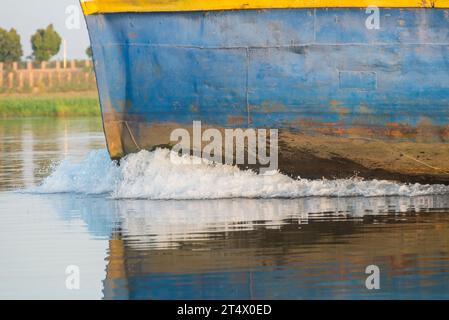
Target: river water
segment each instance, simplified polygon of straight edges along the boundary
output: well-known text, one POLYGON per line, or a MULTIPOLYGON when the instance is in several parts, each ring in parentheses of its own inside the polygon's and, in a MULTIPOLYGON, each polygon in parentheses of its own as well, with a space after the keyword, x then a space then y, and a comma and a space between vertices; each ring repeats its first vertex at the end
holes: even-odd
POLYGON ((100 119, 25 119, 27 120, 0 120, 0 298, 113 299, 449 299, 449 189, 443 186, 402 185, 389 182, 353 180, 321 181, 293 180, 279 174, 261 176, 226 166, 175 164, 169 161, 168 151, 142 152, 125 159, 119 167, 107 157, 100 119), (373 265, 379 269, 379 289, 368 290, 366 268, 373 265))

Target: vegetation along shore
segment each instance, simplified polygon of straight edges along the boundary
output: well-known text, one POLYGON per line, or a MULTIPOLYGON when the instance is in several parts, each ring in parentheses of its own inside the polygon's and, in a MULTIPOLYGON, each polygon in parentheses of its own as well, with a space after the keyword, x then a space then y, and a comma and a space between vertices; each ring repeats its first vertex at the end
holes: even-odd
POLYGON ((65 54, 62 60, 51 60, 60 50, 63 40, 51 24, 45 28, 39 29, 30 38, 32 54, 23 59, 23 50, 20 36, 14 28, 7 30, 0 27, 0 119, 6 119, 28 117, 73 117, 100 116, 100 110, 96 88, 96 81, 91 59, 92 54, 90 47, 85 50, 88 59, 74 60, 67 60, 65 54))
POLYGON ((18 95, 0 95, 0 118, 39 117, 77 117, 100 116, 100 108, 96 92, 79 92, 69 93, 58 93, 38 95, 26 95, 22 94, 18 95))

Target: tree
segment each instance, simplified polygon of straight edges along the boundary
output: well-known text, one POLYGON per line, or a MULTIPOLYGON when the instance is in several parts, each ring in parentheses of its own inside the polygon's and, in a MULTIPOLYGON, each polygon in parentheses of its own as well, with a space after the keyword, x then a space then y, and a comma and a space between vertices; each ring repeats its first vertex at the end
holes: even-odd
POLYGON ((51 24, 45 29, 38 29, 35 34, 31 37, 31 41, 33 52, 33 57, 38 61, 47 61, 59 52, 62 40, 58 33, 54 29, 53 25, 51 24))
POLYGON ((15 29, 12 28, 8 31, 4 29, 0 28, 0 62, 8 62, 19 61, 23 54, 23 50, 22 49, 20 36, 15 29))
POLYGON ((92 48, 90 45, 86 50, 85 52, 88 57, 91 58, 92 58, 92 48))

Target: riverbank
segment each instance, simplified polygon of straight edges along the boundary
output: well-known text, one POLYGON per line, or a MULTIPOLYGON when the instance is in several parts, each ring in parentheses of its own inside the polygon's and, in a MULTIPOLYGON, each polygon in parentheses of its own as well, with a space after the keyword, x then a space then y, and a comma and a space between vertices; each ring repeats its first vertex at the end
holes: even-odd
POLYGON ((10 95, 0 95, 0 119, 11 118, 34 117, 80 117, 101 116, 97 92, 91 91, 87 92, 59 93, 37 95, 12 94, 10 95))

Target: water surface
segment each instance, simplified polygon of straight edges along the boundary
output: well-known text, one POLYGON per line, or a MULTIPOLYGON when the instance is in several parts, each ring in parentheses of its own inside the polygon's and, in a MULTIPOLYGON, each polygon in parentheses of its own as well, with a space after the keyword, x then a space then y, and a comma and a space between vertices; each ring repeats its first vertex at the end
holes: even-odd
MULTIPOLYGON (((269 199, 219 199, 185 200, 190 185, 184 181, 199 179, 192 170, 173 170, 159 171, 163 181, 154 181, 154 160, 146 154, 147 167, 133 168, 143 161, 127 163, 133 170, 110 176, 119 169, 105 165, 103 157, 105 145, 100 121, 95 119, 28 119, 0 121, 0 298, 127 299, 366 299, 390 298, 407 299, 449 299, 449 197, 444 188, 430 188, 359 182, 345 182, 340 185, 325 183, 329 196, 288 197, 269 199), (380 290, 367 290, 365 286, 365 267, 375 264, 381 269, 380 290), (69 290, 66 286, 66 267, 73 265, 80 268, 80 290, 69 290), (371 197, 345 196, 349 190, 361 190, 371 197), (115 196, 113 191, 123 186, 132 191, 115 196), (165 200, 147 200, 156 195, 163 195, 165 200), (35 190, 43 181, 47 188, 35 190), (116 186, 107 188, 106 179, 116 186)), ((305 182, 283 190, 279 185, 289 185, 283 178, 271 180, 236 174, 239 180, 231 180, 225 174, 213 171, 204 179, 193 185, 203 185, 193 190, 207 198, 218 193, 209 193, 209 189, 232 183, 246 196, 251 188, 263 195, 294 190, 316 188, 311 194, 323 189, 323 182, 305 182)), ((205 171, 196 171, 203 176, 205 171)))

